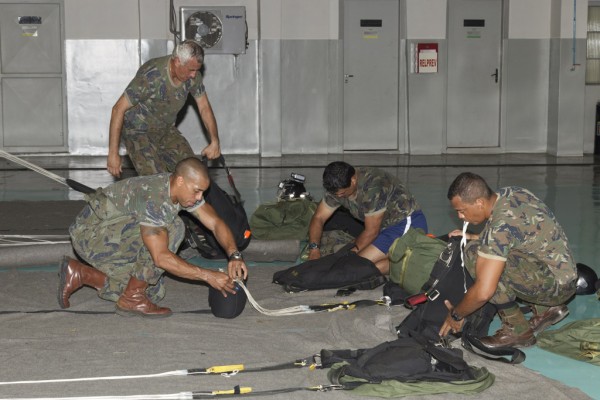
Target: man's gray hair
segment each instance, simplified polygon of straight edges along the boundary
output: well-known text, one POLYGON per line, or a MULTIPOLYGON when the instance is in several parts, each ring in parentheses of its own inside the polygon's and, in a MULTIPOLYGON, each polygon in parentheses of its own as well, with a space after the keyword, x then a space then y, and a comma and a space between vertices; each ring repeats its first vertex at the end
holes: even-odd
POLYGON ((195 58, 199 64, 203 64, 204 54, 204 50, 197 41, 191 40, 186 40, 176 45, 172 53, 173 57, 177 57, 182 65, 185 65, 190 59, 195 58))

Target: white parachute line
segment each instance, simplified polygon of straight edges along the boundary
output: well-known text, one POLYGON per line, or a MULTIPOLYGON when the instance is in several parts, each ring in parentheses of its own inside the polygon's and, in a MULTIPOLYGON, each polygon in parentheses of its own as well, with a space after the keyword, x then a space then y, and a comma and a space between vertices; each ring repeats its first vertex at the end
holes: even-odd
POLYGON ((37 380, 14 381, 0 382, 0 386, 14 385, 33 384, 59 383, 76 382, 96 381, 113 380, 125 380, 132 379, 153 378, 173 376, 184 376, 188 375, 188 370, 176 370, 159 373, 142 375, 133 375, 111 376, 92 377, 74 378, 55 379, 37 380))
POLYGON ((35 240, 45 240, 50 241, 54 239, 62 239, 69 238, 69 235, 24 235, 14 234, 10 234, 8 235, 0 235, 0 238, 23 238, 35 240))
POLYGON ((262 314, 269 316, 285 316, 302 314, 315 313, 316 311, 312 310, 309 306, 305 305, 301 305, 280 309, 274 310, 265 308, 260 305, 253 297, 241 279, 236 279, 236 281, 245 292, 250 303, 256 310, 262 314))
POLYGON ((467 242, 467 228, 469 223, 466 221, 463 222, 462 237, 460 243, 460 248, 461 264, 463 272, 464 280, 464 293, 467 293, 467 288, 466 271, 464 259, 464 252, 467 242))
POLYGON ((191 392, 179 392, 181 393, 167 394, 132 395, 116 396, 102 396, 56 397, 34 398, 11 398, 13 399, 5 398, 0 400, 190 400, 194 399, 194 394, 191 392))
POLYGON ((0 156, 5 158, 8 160, 32 170, 41 174, 64 185, 68 185, 65 178, 53 173, 38 166, 18 157, 11 154, 1 149, 0 150, 0 156))
POLYGON ((21 246, 34 245, 43 244, 41 245, 50 244, 63 244, 70 243, 70 237, 66 235, 0 235, 0 246, 21 246))

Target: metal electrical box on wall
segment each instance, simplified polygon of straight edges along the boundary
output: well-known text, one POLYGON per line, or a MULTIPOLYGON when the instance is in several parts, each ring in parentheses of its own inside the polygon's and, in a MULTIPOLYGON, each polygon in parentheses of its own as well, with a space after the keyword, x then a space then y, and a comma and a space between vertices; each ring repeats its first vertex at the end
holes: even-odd
POLYGON ((180 29, 182 36, 182 40, 192 39, 198 41, 202 46, 206 54, 245 54, 247 46, 247 35, 246 12, 244 6, 219 6, 212 7, 190 6, 180 7, 180 29))

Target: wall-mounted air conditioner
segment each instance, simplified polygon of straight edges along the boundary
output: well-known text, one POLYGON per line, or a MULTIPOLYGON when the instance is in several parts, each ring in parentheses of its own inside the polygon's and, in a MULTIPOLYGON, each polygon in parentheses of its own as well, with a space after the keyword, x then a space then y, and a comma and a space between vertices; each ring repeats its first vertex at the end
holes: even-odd
POLYGON ((245 6, 218 6, 212 7, 190 6, 184 6, 180 8, 180 29, 183 40, 190 39, 198 41, 204 49, 206 54, 245 54, 247 45, 247 30, 245 6))

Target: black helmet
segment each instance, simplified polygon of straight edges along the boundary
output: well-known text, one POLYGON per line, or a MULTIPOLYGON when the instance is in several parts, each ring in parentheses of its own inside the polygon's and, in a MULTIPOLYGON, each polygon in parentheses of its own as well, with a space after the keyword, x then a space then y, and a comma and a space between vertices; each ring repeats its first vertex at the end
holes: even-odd
POLYGON ((577 280, 576 295, 586 295, 595 293, 596 289, 596 284, 598 280, 598 276, 594 270, 585 264, 578 263, 576 264, 577 270, 577 280))
POLYGON ((287 179, 280 182, 278 186, 277 197, 278 201, 289 200, 294 200, 301 199, 312 200, 310 193, 306 191, 304 184, 305 180, 304 176, 300 174, 292 173, 291 175, 291 179, 287 179))

